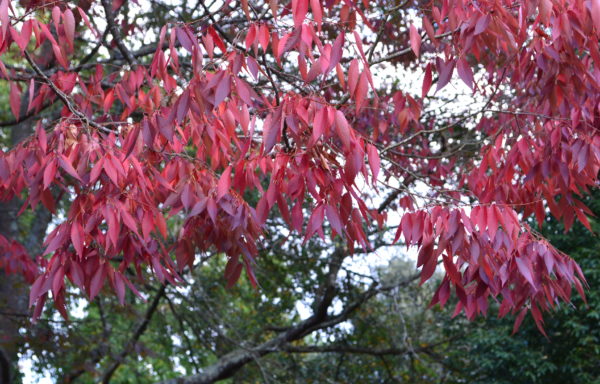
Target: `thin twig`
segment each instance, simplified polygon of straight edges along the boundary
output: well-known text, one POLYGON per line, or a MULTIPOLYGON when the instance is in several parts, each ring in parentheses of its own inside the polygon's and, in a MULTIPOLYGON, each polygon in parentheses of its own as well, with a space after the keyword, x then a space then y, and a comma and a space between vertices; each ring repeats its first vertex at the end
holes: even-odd
POLYGON ((78 110, 67 95, 53 83, 34 61, 28 52, 24 50, 24 55, 29 64, 31 65, 34 70, 62 101, 66 105, 70 112, 82 121, 86 125, 105 132, 111 133, 115 133, 114 131, 103 126, 89 119, 85 114, 78 110))

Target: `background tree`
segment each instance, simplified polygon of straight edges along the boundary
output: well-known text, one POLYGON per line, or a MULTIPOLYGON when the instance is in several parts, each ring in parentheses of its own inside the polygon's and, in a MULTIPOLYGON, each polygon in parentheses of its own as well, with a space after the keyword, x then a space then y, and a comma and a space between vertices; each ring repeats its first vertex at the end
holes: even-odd
MULTIPOLYGON (((429 280, 440 262, 445 274, 432 299, 444 305, 455 291, 457 313, 463 310, 469 319, 487 312, 490 299, 500 301, 499 315, 515 314, 517 326, 529 311, 543 333, 541 313, 570 300, 573 285, 583 296, 584 277, 578 265, 526 224, 532 216, 542 225, 548 212, 571 228, 575 218, 590 227, 582 194, 597 185, 599 163, 597 118, 600 3, 552 1, 416 2, 303 0, 175 3, 111 1, 54 2, 1 0, 0 5, 0 68, 13 117, 1 122, 0 195, 3 201, 0 237, 2 273, 3 333, 2 373, 6 379, 19 347, 19 316, 27 317, 27 301, 42 325, 64 320, 41 316, 48 297, 65 320, 83 295, 93 304, 85 308, 86 318, 107 342, 93 343, 83 334, 76 343, 90 348, 88 357, 70 356, 55 373, 71 381, 93 370, 104 383, 125 373, 124 362, 141 352, 140 343, 156 314, 165 309, 179 313, 161 324, 170 332, 203 307, 194 301, 190 313, 176 307, 186 299, 213 300, 219 292, 202 287, 177 296, 181 285, 221 266, 227 286, 233 287, 243 272, 258 298, 271 275, 257 279, 263 261, 282 272, 280 283, 306 298, 308 311, 300 318, 289 310, 298 297, 270 301, 283 311, 275 318, 283 324, 256 334, 214 323, 211 333, 192 338, 190 330, 172 343, 172 351, 203 339, 210 347, 209 355, 182 363, 158 357, 146 374, 166 380, 181 373, 187 382, 208 382, 228 377, 273 352, 304 353, 307 349, 340 348, 344 325, 368 300, 410 285, 413 279, 429 280), (420 274, 388 283, 347 271, 356 260, 400 240, 417 249, 420 274), (336 328, 341 334, 328 345, 318 340, 321 331, 336 328), (465 92, 447 90, 455 72, 466 87, 465 92), (108 317, 131 309, 135 324, 108 317), (131 303, 118 311, 106 294, 110 287, 120 305, 131 303), (148 299, 144 305, 132 295, 148 299)), ((76 346, 73 335, 26 325, 41 340, 59 337, 76 346)), ((222 312, 256 309, 230 298, 237 305, 222 312)), ((167 333, 153 335, 166 346, 167 333)))

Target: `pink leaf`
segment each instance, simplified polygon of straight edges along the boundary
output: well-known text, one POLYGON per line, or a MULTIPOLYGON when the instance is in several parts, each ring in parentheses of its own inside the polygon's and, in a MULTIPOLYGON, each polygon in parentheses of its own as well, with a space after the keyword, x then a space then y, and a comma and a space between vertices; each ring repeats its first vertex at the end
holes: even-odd
POLYGON ((303 23, 306 17, 308 9, 308 5, 309 1, 307 0, 292 0, 292 10, 293 14, 294 24, 297 27, 303 23))
POLYGON ((368 90, 368 83, 367 76, 365 72, 360 75, 359 79, 354 96, 356 103, 356 112, 358 113, 365 100, 368 90))
POLYGON ((71 234, 71 240, 74 247, 78 256, 81 258, 83 257, 84 237, 84 230, 80 221, 74 221, 71 225, 70 236, 71 234))
POLYGON ((373 185, 376 181, 380 170, 380 158, 377 150, 375 146, 371 144, 367 144, 367 152, 369 163, 370 169, 371 167, 373 185))
POLYGON ((471 68, 464 58, 461 59, 457 61, 457 71, 459 75, 459 76, 463 81, 469 88, 473 89, 473 81, 474 83, 473 73, 471 68))
POLYGON ((217 193, 217 200, 219 200, 229 192, 231 179, 231 175, 232 169, 230 165, 222 174, 218 182, 217 193))
POLYGON ((531 285, 533 287, 535 287, 535 285, 532 274, 532 269, 531 264, 529 260, 526 260, 522 257, 516 257, 515 260, 519 271, 526 279, 531 285))
POLYGON ((70 9, 66 9, 63 14, 63 20, 66 38, 67 37, 68 44, 72 47, 74 46, 75 26, 75 19, 73 14, 71 10, 70 9))
POLYGON ((96 38, 99 38, 100 36, 99 34, 90 22, 90 21, 86 13, 79 7, 77 7, 77 9, 84 22, 88 28, 89 29, 90 29, 96 38))
POLYGON ((331 52, 330 61, 327 71, 328 72, 336 66, 340 62, 343 52, 343 48, 345 39, 345 35, 343 31, 340 35, 339 34, 334 42, 331 52))
POLYGON ((411 24, 410 29, 409 36, 410 34, 410 42, 411 48, 417 57, 417 59, 420 55, 420 51, 422 39, 418 31, 415 26, 411 24))
POLYGON ((321 226, 323 222, 324 216, 324 206, 320 205, 314 210, 309 219, 306 230, 305 238, 304 242, 306 242, 321 226))
POLYGON ((311 12, 312 10, 313 17, 317 24, 317 27, 319 31, 321 30, 322 20, 322 10, 320 2, 320 0, 310 0, 311 12))
POLYGON ((443 88, 451 79, 455 64, 455 60, 451 59, 447 61, 445 61, 438 57, 437 62, 437 68, 439 75, 436 92, 443 88))
POLYGON ((82 181, 76 170, 73 167, 70 162, 62 153, 58 159, 60 165, 63 170, 76 179, 81 182, 82 181))
POLYGON ((17 121, 20 119, 21 94, 21 91, 15 82, 10 82, 9 102, 11 110, 17 121))
POLYGON ((431 87, 432 83, 432 76, 431 63, 428 63, 425 70, 425 73, 422 86, 422 98, 425 98, 431 87))
POLYGON ((263 132, 264 152, 266 153, 270 152, 277 142, 281 134, 282 124, 282 111, 280 107, 273 115, 268 117, 265 121, 265 126, 263 132))
POLYGON ((329 204, 328 203, 325 207, 325 212, 330 223, 332 228, 336 231, 335 232, 341 235, 344 233, 342 223, 336 208, 329 204))
POLYGON ((97 296, 104 282, 104 278, 105 272, 104 264, 100 264, 98 269, 96 271, 90 282, 89 295, 91 301, 97 296))
POLYGON ((338 136, 342 142, 344 150, 350 150, 350 129, 347 121, 344 115, 340 110, 335 110, 335 125, 338 136))
POLYGON ((596 29, 597 34, 600 34, 600 0, 591 0, 591 14, 595 29, 596 29))

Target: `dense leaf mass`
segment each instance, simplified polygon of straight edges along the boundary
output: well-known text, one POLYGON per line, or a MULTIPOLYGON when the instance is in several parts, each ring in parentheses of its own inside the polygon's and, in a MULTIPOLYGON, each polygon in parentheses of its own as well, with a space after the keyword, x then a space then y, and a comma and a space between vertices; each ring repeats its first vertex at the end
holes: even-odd
POLYGON ((600 4, 598 0, 444 1, 405 2, 388 11, 388 2, 340 0, 240 1, 238 7, 215 3, 205 19, 169 21, 147 36, 143 26, 120 22, 119 12, 137 6, 126 1, 51 2, 1 0, 0 5, 0 73, 10 90, 9 104, 16 121, 31 117, 32 134, 0 152, 0 198, 23 198, 22 211, 42 206, 57 215, 36 266, 15 241, 0 236, 1 266, 32 281, 30 300, 38 317, 49 294, 63 314, 67 282, 94 297, 108 284, 122 302, 127 288, 134 291, 148 269, 161 281, 179 283, 181 270, 192 266, 200 253, 216 251, 229 257, 224 275, 231 286, 243 273, 256 285, 253 269, 261 242, 271 212, 277 210, 289 229, 309 237, 330 235, 344 240, 346 252, 371 248, 370 232, 386 232, 398 215, 402 216, 395 237, 417 248, 422 281, 429 280, 440 260, 446 275, 432 302, 444 304, 453 290, 458 298, 457 313, 464 309, 468 317, 486 313, 490 297, 501 301, 500 314, 517 313, 516 328, 529 310, 542 330, 542 314, 560 300, 570 301, 572 285, 583 295, 585 280, 577 264, 524 223, 532 215, 542 224, 548 213, 563 221, 567 230, 576 218, 588 227, 589 210, 579 197, 598 183, 600 137, 598 133, 600 4), (457 115, 439 112, 444 88, 456 85, 455 72, 469 91, 465 100, 480 102, 475 111, 457 115), (401 68, 423 85, 417 90, 387 84, 378 73, 401 68), (52 104, 63 104, 58 116, 48 117, 42 112, 52 104), (110 60, 94 55, 104 45, 112 51, 110 60), (390 28, 396 10, 406 18, 390 28), (155 42, 132 49, 150 36, 155 42), (103 14, 105 33, 97 30, 103 14))

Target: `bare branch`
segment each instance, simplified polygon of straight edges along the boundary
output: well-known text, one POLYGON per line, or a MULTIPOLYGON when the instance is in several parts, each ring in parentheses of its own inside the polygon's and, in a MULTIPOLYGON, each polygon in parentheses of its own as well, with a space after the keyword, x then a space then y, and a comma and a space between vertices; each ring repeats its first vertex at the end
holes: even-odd
POLYGON ((111 378, 115 372, 124 361, 127 356, 133 351, 137 342, 147 328, 150 321, 155 312, 162 297, 165 295, 166 285, 161 285, 157 293, 154 297, 152 301, 140 323, 139 323, 125 347, 119 354, 114 361, 105 371, 102 375, 99 381, 103 384, 109 383, 111 378))
POLYGON ((115 23, 115 15, 113 11, 112 0, 102 0, 102 4, 106 15, 106 21, 109 29, 118 49, 129 64, 133 66, 138 65, 137 60, 127 48, 124 43, 122 39, 116 24, 115 23))

